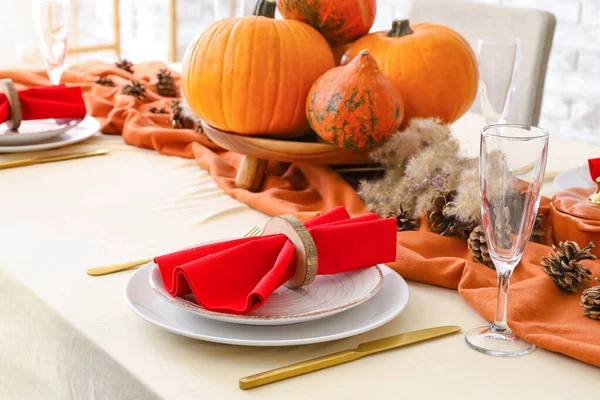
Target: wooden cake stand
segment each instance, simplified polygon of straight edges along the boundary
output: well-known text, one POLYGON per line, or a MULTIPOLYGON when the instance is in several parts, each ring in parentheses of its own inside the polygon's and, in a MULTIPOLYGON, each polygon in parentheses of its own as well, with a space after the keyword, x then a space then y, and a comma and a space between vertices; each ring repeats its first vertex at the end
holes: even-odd
POLYGON ((245 155, 235 178, 236 187, 255 192, 260 190, 267 166, 269 160, 284 162, 291 162, 313 164, 330 165, 367 164, 371 161, 368 155, 369 151, 352 151, 326 143, 310 142, 264 138, 225 132, 209 126, 202 121, 202 127, 206 135, 216 144, 227 150, 245 155))

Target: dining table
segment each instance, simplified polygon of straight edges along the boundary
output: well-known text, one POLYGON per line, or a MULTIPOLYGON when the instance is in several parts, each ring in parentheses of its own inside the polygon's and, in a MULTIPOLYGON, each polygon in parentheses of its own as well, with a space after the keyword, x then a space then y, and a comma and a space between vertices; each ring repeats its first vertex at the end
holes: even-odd
MULTIPOLYGON (((466 346, 463 333, 486 322, 460 296, 457 291, 409 281, 410 297, 406 309, 388 324, 357 336, 317 344, 283 347, 255 347, 220 344, 183 337, 146 322, 134 314, 124 300, 124 287, 136 269, 95 277, 86 275, 87 268, 156 256, 199 243, 240 236, 254 226, 262 226, 270 217, 226 195, 194 160, 172 157, 125 144, 120 136, 98 133, 87 141, 64 148, 37 153, 0 154, 0 162, 84 150, 108 149, 108 155, 0 170, 0 399, 380 399, 498 399, 561 398, 584 399, 600 392, 600 368, 539 348, 524 357, 504 358, 481 354, 466 346), (239 378, 274 368, 347 349, 367 341, 439 325, 460 325, 461 333, 377 354, 349 363, 246 391, 238 389, 239 378)), ((600 147, 558 136, 559 132, 551 132, 547 168, 548 175, 584 164, 588 158, 600 156, 600 147)), ((453 134, 459 139, 464 156, 475 157, 479 154, 480 129, 486 124, 480 115, 469 113, 452 125, 453 134)), ((542 193, 550 197, 557 189, 549 178, 542 193)))

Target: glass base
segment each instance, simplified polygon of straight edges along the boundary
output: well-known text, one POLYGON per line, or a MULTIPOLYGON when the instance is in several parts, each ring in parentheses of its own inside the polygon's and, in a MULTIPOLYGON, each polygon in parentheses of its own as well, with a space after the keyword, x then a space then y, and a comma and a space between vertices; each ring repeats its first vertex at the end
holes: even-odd
POLYGON ((508 329, 503 331, 495 330, 489 326, 483 326, 471 330, 466 334, 465 339, 466 343, 472 348, 482 353, 495 356, 512 357, 521 356, 529 353, 535 349, 535 345, 531 344, 517 336, 508 329))

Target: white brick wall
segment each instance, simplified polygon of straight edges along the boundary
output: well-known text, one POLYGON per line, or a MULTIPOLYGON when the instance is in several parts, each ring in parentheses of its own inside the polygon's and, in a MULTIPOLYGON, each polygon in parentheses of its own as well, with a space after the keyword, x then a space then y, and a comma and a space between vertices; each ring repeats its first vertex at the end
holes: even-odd
MULTIPOLYGON (((477 2, 544 9, 553 13, 558 21, 552 53, 550 58, 540 125, 549 129, 552 134, 571 137, 600 145, 600 0, 470 0, 477 2)), ((121 0, 123 54, 135 61, 149 59, 166 59, 168 50, 167 18, 168 14, 168 0, 121 0)), ((189 41, 204 30, 214 19, 214 0, 178 0, 178 53, 181 58, 189 41)), ((103 41, 110 33, 110 11, 105 0, 81 0, 79 26, 86 43, 103 41), (95 17, 96 23, 90 23, 95 17)), ((388 29, 392 19, 406 16, 411 0, 378 0, 378 13, 373 30, 388 29)), ((247 10, 252 8, 254 0, 246 0, 247 10)), ((225 9, 230 0, 218 0, 225 9)))

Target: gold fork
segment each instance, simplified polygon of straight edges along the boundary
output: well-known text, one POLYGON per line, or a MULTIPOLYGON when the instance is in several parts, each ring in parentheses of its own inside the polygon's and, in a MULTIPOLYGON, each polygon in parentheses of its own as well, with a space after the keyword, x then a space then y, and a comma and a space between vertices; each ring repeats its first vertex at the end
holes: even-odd
MULTIPOLYGON (((122 271, 130 269, 150 262, 155 258, 148 258, 144 259, 111 265, 97 267, 91 268, 86 271, 88 275, 93 276, 100 276, 122 271)), ((263 230, 257 226, 254 226, 247 232, 241 237, 250 237, 259 236, 263 230)))

